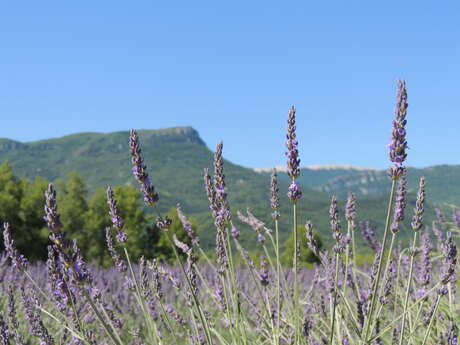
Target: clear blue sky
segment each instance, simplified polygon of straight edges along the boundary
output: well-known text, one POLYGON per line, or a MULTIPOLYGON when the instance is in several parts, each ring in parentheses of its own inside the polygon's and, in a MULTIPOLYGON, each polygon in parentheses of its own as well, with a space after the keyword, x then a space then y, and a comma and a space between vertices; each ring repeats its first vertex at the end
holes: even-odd
POLYGON ((408 118, 409 165, 460 164, 459 142, 460 128, 460 6, 458 1, 227 1, 42 1, 0 1, 0 136, 25 141, 61 136, 82 131, 108 132, 133 128, 152 129, 184 125, 194 126, 211 149, 220 140, 224 140, 226 158, 249 167, 267 167, 284 164, 284 135, 288 107, 293 103, 298 107, 298 132, 302 165, 319 164, 346 164, 382 168, 388 166, 387 151, 398 78, 406 78, 410 103, 408 118))

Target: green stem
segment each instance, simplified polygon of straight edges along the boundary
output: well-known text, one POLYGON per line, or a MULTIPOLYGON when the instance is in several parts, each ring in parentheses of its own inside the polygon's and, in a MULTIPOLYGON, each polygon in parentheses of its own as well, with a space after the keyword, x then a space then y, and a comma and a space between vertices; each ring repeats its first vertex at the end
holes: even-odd
POLYGON ((121 345, 123 344, 119 341, 105 321, 102 316, 97 309, 97 308, 88 293, 85 289, 82 289, 84 295, 87 301, 90 305, 92 309, 101 323, 106 332, 113 342, 117 345, 121 345))
POLYGON ((275 231, 276 247, 275 252, 276 250, 277 268, 277 309, 276 332, 276 340, 275 345, 279 345, 280 331, 280 322, 281 296, 280 298, 281 292, 281 281, 280 283, 281 268, 279 252, 279 226, 278 219, 275 219, 275 231))
POLYGON ((433 315, 431 316, 429 324, 427 330, 426 330, 422 345, 425 345, 430 333, 431 329, 439 304, 441 296, 442 295, 438 295, 436 301, 435 307, 433 313, 433 315))
POLYGON ((333 299, 332 316, 331 325, 330 344, 332 345, 333 343, 334 334, 335 326, 335 319, 337 300, 338 281, 339 269, 339 255, 337 252, 336 257, 335 269, 334 294, 333 299))
POLYGON ((412 248, 410 253, 411 257, 409 272, 409 276, 408 278, 406 290, 403 310, 403 314, 402 325, 400 333, 399 345, 402 345, 404 336, 404 332, 405 328, 407 312, 411 282, 413 273, 413 269, 415 256, 417 237, 418 232, 416 231, 415 230, 413 241, 412 248))
POLYGON ((386 242, 389 230, 392 207, 397 179, 393 179, 392 182, 390 196, 387 211, 386 222, 380 255, 378 264, 377 275, 373 287, 372 296, 369 313, 366 322, 365 335, 363 340, 363 344, 371 344, 367 339, 369 335, 370 326, 376 302, 377 292, 379 285, 381 275, 383 259, 384 254, 386 246, 386 242))
POLYGON ((298 247, 297 224, 297 204, 295 201, 293 204, 293 221, 294 243, 294 256, 293 260, 294 278, 294 299, 293 297, 294 306, 295 334, 296 344, 298 344, 300 340, 300 326, 299 322, 298 307, 299 292, 298 287, 298 247))
POLYGON ((187 274, 180 258, 176 249, 175 245, 172 240, 169 232, 167 232, 167 237, 175 255, 181 269, 186 279, 191 294, 194 301, 195 306, 197 309, 200 320, 205 331, 207 341, 208 345, 212 345, 211 335, 210 333, 209 326, 205 318, 198 299, 195 293, 192 285, 187 274))

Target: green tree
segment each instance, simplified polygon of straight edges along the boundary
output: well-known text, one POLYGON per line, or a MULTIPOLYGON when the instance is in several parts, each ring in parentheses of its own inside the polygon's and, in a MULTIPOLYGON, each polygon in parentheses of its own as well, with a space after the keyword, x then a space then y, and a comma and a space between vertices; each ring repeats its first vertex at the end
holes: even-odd
MULTIPOLYGON (((305 231, 306 231, 304 226, 297 226, 297 235, 299 240, 300 252, 300 256, 299 263, 303 266, 307 266, 313 263, 319 262, 319 260, 314 254, 308 247, 307 240, 305 235, 305 231)), ((281 261, 286 265, 292 265, 292 263, 294 252, 294 234, 292 233, 285 243, 285 249, 281 256, 281 261)), ((322 243, 321 239, 316 232, 314 236, 320 248, 322 247, 322 243)))
POLYGON ((101 265, 107 265, 109 256, 106 245, 105 232, 106 227, 112 226, 108 212, 108 208, 105 189, 100 188, 96 190, 88 204, 88 209, 85 216, 84 237, 85 246, 86 250, 84 254, 87 260, 94 260, 101 265))
POLYGON ((45 198, 44 194, 49 182, 41 177, 37 177, 33 180, 22 179, 21 182, 23 193, 21 200, 20 199, 19 215, 22 224, 21 231, 21 237, 17 243, 22 252, 26 253, 28 258, 31 260, 39 259, 44 260, 47 255, 47 249, 46 247, 49 242, 48 237, 49 232, 44 221, 44 210, 45 198))
MULTIPOLYGON (((142 207, 140 193, 137 188, 130 186, 119 186, 114 188, 114 193, 118 203, 118 208, 125 225, 125 230, 128 236, 127 248, 132 258, 136 260, 142 255, 146 255, 144 242, 147 222, 145 213, 142 207)), ((108 205, 107 208, 108 213, 108 205)))
MULTIPOLYGON (((9 222, 12 228, 12 235, 20 249, 24 249, 25 241, 22 240, 24 234, 22 232, 22 223, 19 215, 20 205, 22 194, 22 185, 13 172, 12 168, 8 162, 4 162, 0 166, 0 225, 3 230, 3 222, 9 222)), ((0 244, 0 249, 3 248, 3 240, 0 244)))
POLYGON ((85 234, 84 230, 85 222, 85 217, 88 207, 86 199, 87 197, 87 191, 85 182, 77 173, 72 172, 68 174, 68 179, 57 183, 59 188, 57 193, 58 203, 58 211, 61 216, 62 230, 66 232, 69 239, 76 238, 79 246, 83 253, 86 253, 90 243, 85 240, 85 234))

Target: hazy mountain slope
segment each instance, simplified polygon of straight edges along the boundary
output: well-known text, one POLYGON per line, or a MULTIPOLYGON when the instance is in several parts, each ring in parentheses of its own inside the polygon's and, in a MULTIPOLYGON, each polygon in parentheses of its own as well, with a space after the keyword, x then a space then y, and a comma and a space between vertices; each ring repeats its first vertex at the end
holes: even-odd
MULTIPOLYGON (((9 161, 18 176, 32 178, 39 175, 53 181, 65 177, 71 171, 76 171, 86 180, 90 193, 99 187, 110 185, 136 184, 131 172, 128 142, 130 132, 122 131, 108 134, 94 133, 80 133, 59 138, 23 143, 7 139, 0 139, 0 162, 9 161)), ((180 202, 186 213, 198 219, 199 229, 204 243, 213 246, 214 234, 212 220, 209 215, 208 202, 204 192, 202 173, 204 167, 212 168, 213 154, 193 128, 188 126, 157 130, 140 130, 139 135, 144 158, 153 182, 160 193, 159 211, 166 211, 180 202)), ((378 232, 382 231, 390 182, 384 172, 340 167, 329 169, 303 168, 299 181, 302 185, 304 196, 299 206, 299 225, 311 218, 326 241, 329 237, 328 214, 330 195, 335 194, 341 199, 342 215, 345 196, 350 189, 358 193, 358 216, 360 220, 373 219, 378 232)), ((269 204, 269 172, 259 172, 225 161, 225 170, 229 199, 234 215, 237 209, 245 210, 248 206, 271 227, 269 204)), ((423 174, 427 177, 427 202, 432 203, 442 200, 458 203, 460 192, 457 181, 460 176, 460 166, 440 166, 432 168, 409 170, 409 189, 412 193, 411 202, 406 215, 410 216, 418 177, 423 174)), ((288 181, 287 174, 280 172, 280 193, 282 197, 281 240, 286 239, 291 230, 290 206, 286 196, 288 181)), ((242 230, 242 238, 249 247, 255 248, 257 244, 252 230, 242 230)), ((432 207, 427 206, 427 225, 433 217, 432 207)))
MULTIPOLYGON (((441 165, 422 169, 412 168, 408 168, 408 190, 416 193, 418 186, 418 182, 421 176, 425 176, 426 180, 427 199, 432 203, 440 204, 449 203, 460 205, 460 165, 441 165)), ((389 192, 390 184, 386 171, 367 171, 345 176, 338 176, 316 187, 314 189, 330 194, 335 194, 340 197, 345 197, 350 190, 361 196, 372 196, 385 195, 389 192)))

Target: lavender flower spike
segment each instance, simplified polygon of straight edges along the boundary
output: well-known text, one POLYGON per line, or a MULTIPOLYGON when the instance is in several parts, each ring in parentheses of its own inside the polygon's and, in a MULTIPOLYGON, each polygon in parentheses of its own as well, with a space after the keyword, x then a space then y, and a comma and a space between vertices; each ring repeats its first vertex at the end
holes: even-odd
POLYGON ((270 199, 270 203, 272 211, 272 217, 275 221, 276 220, 280 217, 279 206, 280 208, 279 192, 277 176, 277 172, 275 168, 272 171, 270 189, 271 198, 270 199))
POLYGON ((57 211, 56 192, 53 184, 49 184, 46 192, 45 190, 45 197, 46 201, 45 206, 45 214, 44 219, 46 222, 49 229, 54 233, 59 232, 61 224, 60 221, 60 217, 57 211))
POLYGON ((407 182, 406 175, 406 168, 402 168, 402 173, 398 181, 398 187, 396 197, 395 208, 393 217, 393 221, 390 228, 392 233, 396 234, 399 230, 399 225, 404 219, 404 213, 406 205, 406 186, 407 182))
POLYGON ((5 250, 7 254, 10 258, 14 267, 18 268, 20 270, 26 270, 28 265, 28 261, 24 255, 20 254, 15 245, 14 241, 11 236, 11 229, 9 223, 5 221, 4 226, 4 231, 3 233, 5 250))
POLYGON ((146 205, 150 206, 154 206, 159 200, 159 196, 149 178, 143 158, 141 156, 141 150, 139 144, 139 139, 136 130, 132 129, 130 132, 129 147, 130 145, 131 161, 133 166, 132 169, 133 174, 136 179, 141 185, 140 189, 144 196, 144 201, 146 205))
POLYGON ((107 201, 109 208, 109 214, 111 218, 113 228, 117 230, 116 239, 118 243, 126 243, 127 239, 127 235, 124 229, 124 224, 119 212, 117 205, 117 201, 114 195, 112 188, 109 185, 106 192, 107 197, 107 201))
POLYGON ((406 151, 407 148, 406 133, 405 127, 407 122, 406 117, 408 105, 407 102, 407 95, 405 83, 404 81, 398 81, 398 88, 397 101, 395 113, 395 118, 393 122, 392 138, 388 146, 390 150, 389 154, 390 160, 394 165, 389 170, 389 176, 393 179, 398 179, 403 173, 402 165, 407 156, 406 151))
POLYGON ((288 121, 287 136, 286 134, 287 140, 286 145, 288 150, 286 154, 288 158, 287 165, 288 169, 287 173, 293 180, 297 178, 300 174, 300 161, 298 151, 298 142, 296 138, 296 110, 294 106, 289 109, 288 116, 288 121))
POLYGON ((356 197, 354 193, 350 192, 347 199, 345 214, 346 219, 351 222, 354 223, 356 219, 356 197))
POLYGON ((344 250, 343 241, 343 236, 341 232, 341 228, 338 213, 337 199, 334 195, 331 200, 330 211, 329 210, 330 218, 330 225, 333 237, 336 242, 336 245, 334 246, 334 250, 336 253, 340 253, 344 250))
POLYGON ((180 204, 177 204, 176 208, 178 216, 181 222, 183 227, 191 241, 193 245, 198 245, 199 243, 199 239, 195 233, 195 232, 192 227, 192 224, 187 218, 183 212, 181 207, 180 204))
POLYGON ((422 177, 420 179, 418 195, 417 194, 416 206, 414 210, 414 215, 412 219, 411 225, 413 230, 415 231, 419 231, 421 229, 422 225, 423 215, 424 211, 425 191, 425 179, 426 178, 422 177))

